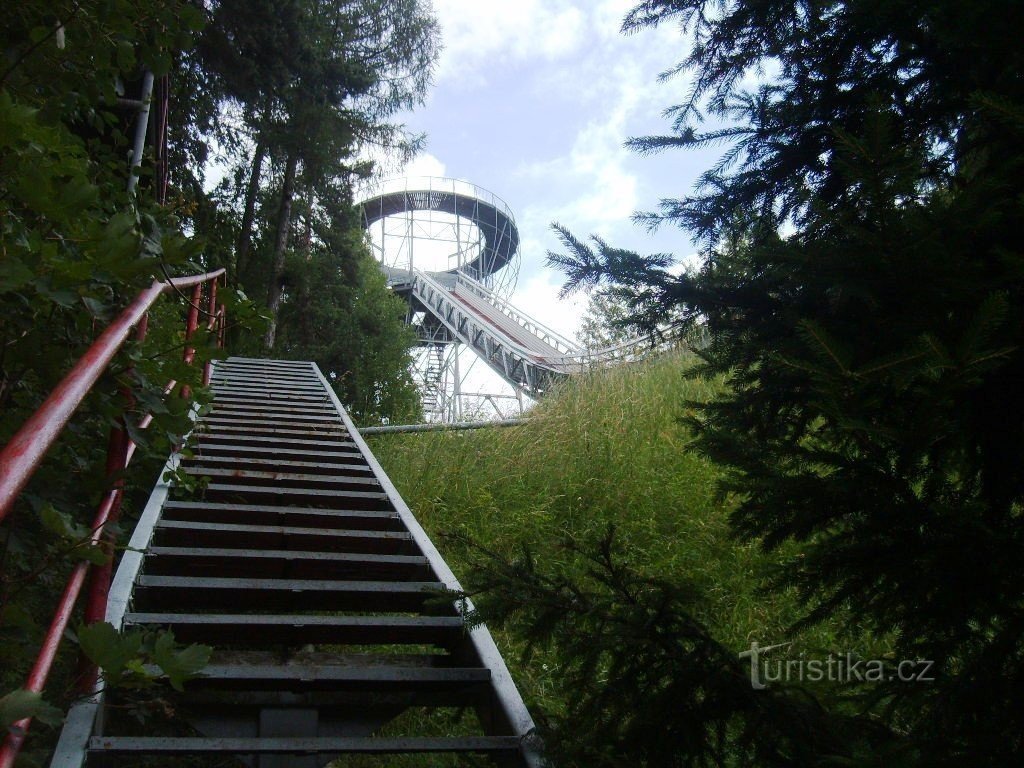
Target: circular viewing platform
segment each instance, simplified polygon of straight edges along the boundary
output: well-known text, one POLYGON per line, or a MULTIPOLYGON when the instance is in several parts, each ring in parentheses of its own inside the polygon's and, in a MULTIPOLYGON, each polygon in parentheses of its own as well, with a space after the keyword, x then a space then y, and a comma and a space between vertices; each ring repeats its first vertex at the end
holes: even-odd
POLYGON ((489 191, 471 183, 455 179, 436 177, 412 177, 387 180, 376 184, 365 192, 358 204, 362 211, 362 224, 364 229, 389 217, 422 212, 435 212, 448 214, 472 223, 478 228, 482 236, 480 252, 475 258, 448 271, 460 270, 478 279, 491 275, 506 266, 514 258, 519 246, 519 235, 512 212, 505 202, 489 191))

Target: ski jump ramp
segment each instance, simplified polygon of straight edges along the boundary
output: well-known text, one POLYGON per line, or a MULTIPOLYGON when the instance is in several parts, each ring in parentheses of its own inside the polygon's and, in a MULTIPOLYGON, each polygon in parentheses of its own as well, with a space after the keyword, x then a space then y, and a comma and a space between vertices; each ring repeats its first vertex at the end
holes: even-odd
POLYGON ((429 337, 440 343, 461 342, 475 351, 505 382, 535 398, 546 393, 555 382, 599 365, 639 358, 651 345, 650 337, 639 338, 617 346, 588 351, 516 308, 487 283, 494 283, 494 276, 511 267, 521 240, 510 208, 496 196, 480 187, 454 179, 409 180, 396 189, 394 183, 368 194, 360 203, 364 230, 398 216, 409 223, 410 239, 415 215, 425 213, 447 216, 461 236, 463 222, 476 233, 475 248, 464 249, 458 236, 454 265, 444 270, 416 268, 410 244, 408 260, 400 266, 380 261, 391 288, 410 303, 410 321, 430 329, 429 337))

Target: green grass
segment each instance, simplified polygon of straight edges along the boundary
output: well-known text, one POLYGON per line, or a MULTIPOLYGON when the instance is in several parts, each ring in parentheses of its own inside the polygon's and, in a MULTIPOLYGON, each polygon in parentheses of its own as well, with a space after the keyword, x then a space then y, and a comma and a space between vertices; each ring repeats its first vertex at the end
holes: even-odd
MULTIPOLYGON (((821 625, 797 634, 787 629, 803 612, 792 594, 766 594, 761 587, 765 574, 780 558, 797 553, 793 547, 767 555, 755 543, 739 543, 729 535, 728 519, 735 500, 720 497, 715 487, 723 471, 691 448, 692 437, 681 422, 688 401, 705 401, 719 392, 720 382, 683 378, 690 358, 675 354, 645 363, 619 367, 570 380, 536 406, 525 427, 375 436, 370 446, 465 587, 469 553, 465 545, 444 535, 456 534, 505 553, 527 543, 552 568, 573 570, 578 565, 559 543, 566 539, 593 540, 613 524, 623 553, 638 571, 667 579, 687 578, 698 585, 705 597, 700 616, 719 641, 740 651, 756 639, 761 645, 793 640, 811 657, 820 652, 879 649, 869 637, 841 637, 835 626, 821 625)), ((526 663, 518 663, 519 640, 513 629, 496 637, 529 703, 556 709, 560 702, 558 672, 542 652, 526 663)))

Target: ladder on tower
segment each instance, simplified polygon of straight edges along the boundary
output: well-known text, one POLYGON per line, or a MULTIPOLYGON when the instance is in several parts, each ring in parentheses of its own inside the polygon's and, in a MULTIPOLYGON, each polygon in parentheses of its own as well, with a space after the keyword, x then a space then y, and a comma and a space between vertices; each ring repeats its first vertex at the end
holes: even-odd
POLYGON ((381 756, 410 753, 486 755, 497 765, 539 766, 532 720, 486 627, 466 628, 464 606, 445 595, 461 587, 364 442, 322 374, 313 363, 233 358, 217 363, 213 375, 213 408, 198 420, 192 454, 172 456, 166 468, 203 480, 197 499, 165 480, 158 481, 114 577, 106 618, 116 627, 160 627, 172 630, 177 640, 214 646, 210 665, 179 694, 167 689, 180 729, 156 734, 126 727, 116 692, 97 691, 70 710, 51 766, 128 765, 165 756, 169 765, 187 755, 233 760, 258 768, 317 768, 345 755, 381 756), (452 709, 476 714, 457 723, 457 735, 438 735, 437 712, 452 709))

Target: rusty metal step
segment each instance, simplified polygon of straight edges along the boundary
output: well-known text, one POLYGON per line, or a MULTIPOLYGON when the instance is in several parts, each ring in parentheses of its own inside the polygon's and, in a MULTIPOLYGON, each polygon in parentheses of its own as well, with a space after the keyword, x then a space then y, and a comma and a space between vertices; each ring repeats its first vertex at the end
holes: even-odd
POLYGON ((192 448, 189 454, 196 458, 214 455, 225 457, 241 457, 265 458, 269 456, 279 457, 285 460, 302 460, 307 459, 343 461, 349 459, 365 461, 364 456, 352 447, 343 446, 334 450, 320 450, 309 448, 286 448, 283 443, 276 442, 266 445, 243 445, 235 443, 226 443, 214 442, 215 438, 211 437, 192 448))
POLYGON ((432 579, 426 557, 418 555, 377 555, 373 554, 274 550, 252 550, 208 547, 170 547, 152 546, 144 564, 144 573, 148 575, 186 575, 246 578, 371 578, 375 580, 401 581, 432 579))
POLYGON ((162 520, 157 523, 152 543, 158 546, 224 547, 297 551, 318 551, 387 554, 420 554, 408 532, 333 529, 329 530, 290 526, 214 523, 172 520, 162 520))
POLYGON ((279 401, 272 401, 265 403, 246 398, 215 397, 212 409, 212 413, 223 412, 239 412, 262 413, 267 412, 305 414, 322 414, 337 418, 337 411, 328 404, 308 404, 292 405, 279 401))
POLYGON ((291 525, 329 529, 404 530, 399 517, 393 510, 324 509, 311 507, 252 504, 222 503, 210 501, 183 501, 173 500, 165 503, 162 520, 191 520, 209 522, 291 525))
POLYGON ((206 444, 284 448, 294 450, 310 449, 315 450, 332 449, 338 451, 344 450, 349 451, 356 449, 355 443, 350 439, 335 439, 313 438, 307 434, 301 435, 296 439, 278 436, 238 433, 226 433, 222 432, 217 434, 198 432, 194 436, 198 444, 196 449, 198 453, 206 444))
POLYGON ((235 609, 349 611, 361 610, 379 612, 440 612, 444 604, 439 602, 443 593, 443 584, 435 581, 345 581, 318 579, 250 579, 144 575, 139 578, 134 593, 134 606, 140 611, 153 612, 189 609, 231 608, 235 609), (428 604, 432 602, 437 606, 432 610, 428 604))
POLYGON ((338 424, 343 423, 337 418, 337 414, 327 409, 297 408, 281 405, 262 406, 250 405, 246 406, 232 403, 225 405, 217 405, 209 412, 208 417, 232 418, 247 418, 266 419, 278 421, 288 420, 301 421, 331 421, 338 424))
POLYGON ((296 404, 322 406, 330 405, 330 398, 327 392, 307 394, 285 393, 248 388, 234 388, 226 386, 220 386, 213 392, 213 401, 214 405, 219 402, 226 401, 267 404, 271 405, 278 404, 296 404))
POLYGON ((379 664, 341 665, 301 664, 289 663, 268 665, 211 664, 203 669, 202 676, 189 683, 189 690, 213 687, 228 690, 244 690, 248 689, 301 691, 308 690, 361 691, 372 690, 387 693, 398 691, 436 690, 443 688, 465 688, 489 683, 491 678, 490 670, 479 667, 439 667, 379 664))
POLYGON ((323 459, 316 461, 308 461, 293 457, 280 457, 272 458, 256 456, 243 456, 228 452, 221 455, 213 455, 205 452, 183 460, 181 465, 200 470, 207 468, 234 468, 253 471, 275 471, 324 475, 366 472, 372 471, 361 455, 357 454, 352 455, 353 462, 330 462, 323 459))
POLYGON ((313 505, 321 506, 325 508, 389 509, 387 495, 381 492, 308 488, 292 488, 224 483, 209 483, 203 491, 205 498, 214 501, 248 501, 273 499, 279 501, 283 500, 290 504, 313 505))
POLYGON ((268 390, 273 389, 284 391, 318 393, 324 392, 324 387, 318 381, 310 381, 305 377, 295 377, 275 376, 269 377, 246 374, 228 374, 224 376, 215 375, 211 379, 211 384, 216 388, 222 387, 240 389, 245 388, 264 389, 268 390))
POLYGON ((229 432, 233 433, 244 432, 258 434, 268 433, 275 434, 291 434, 318 439, 323 436, 342 436, 350 439, 350 434, 343 424, 335 421, 321 422, 304 422, 284 421, 278 422, 260 419, 232 419, 208 417, 201 421, 198 429, 205 433, 214 434, 221 432, 229 432))
POLYGON ((89 743, 90 754, 100 757, 106 755, 160 754, 263 755, 273 754, 288 755, 319 755, 324 757, 349 754, 407 754, 416 753, 435 754, 440 753, 515 754, 519 750, 521 738, 511 736, 501 736, 393 738, 381 737, 251 737, 229 738, 181 737, 108 737, 93 737, 89 743))
POLYGON ((303 430, 309 429, 323 431, 330 431, 334 430, 349 433, 342 422, 336 418, 326 417, 306 417, 290 415, 282 415, 278 417, 264 414, 219 414, 214 412, 202 418, 201 423, 205 431, 215 432, 221 425, 234 426, 257 426, 263 428, 287 429, 292 428, 303 430))
POLYGON ((297 438, 303 441, 312 440, 323 440, 352 443, 351 439, 347 431, 342 429, 337 429, 332 432, 313 428, 285 427, 250 425, 218 424, 210 428, 205 428, 197 431, 197 436, 200 440, 205 435, 212 435, 219 439, 233 435, 243 438, 257 437, 290 438, 297 438))
POLYGON ((465 630, 463 619, 459 616, 331 615, 286 614, 282 615, 166 613, 162 612, 132 612, 125 615, 125 626, 158 626, 170 628, 179 641, 207 643, 221 647, 262 647, 279 644, 301 646, 310 645, 394 645, 407 644, 452 647, 463 638, 465 630))
POLYGON ((350 488, 359 489, 379 487, 381 485, 367 465, 348 465, 336 474, 329 475, 298 472, 220 468, 190 462, 182 466, 183 471, 189 475, 223 479, 226 482, 238 482, 250 485, 266 486, 286 490, 294 487, 303 488, 323 486, 336 489, 350 488))

